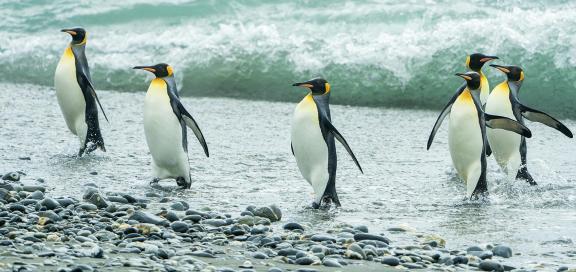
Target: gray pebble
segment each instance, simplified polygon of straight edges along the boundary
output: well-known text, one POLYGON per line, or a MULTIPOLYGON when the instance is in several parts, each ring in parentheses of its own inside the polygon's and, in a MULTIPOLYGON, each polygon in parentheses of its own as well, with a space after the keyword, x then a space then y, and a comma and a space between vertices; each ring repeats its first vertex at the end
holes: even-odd
POLYGON ((400 264, 400 260, 397 258, 392 256, 389 256, 382 258, 381 263, 384 264, 391 266, 396 266, 400 264))
POLYGON ((494 261, 489 260, 485 260, 481 262, 480 261, 479 267, 481 270, 486 271, 504 271, 504 269, 502 265, 494 261))
POLYGON ((184 233, 185 233, 188 231, 189 227, 187 223, 179 221, 174 221, 170 226, 175 232, 184 233))
POLYGON ((301 265, 310 265, 314 263, 314 259, 311 258, 307 256, 303 256, 305 257, 301 257, 295 260, 295 263, 301 265))
POLYGON ((143 223, 147 223, 157 225, 167 226, 169 224, 168 221, 158 216, 149 213, 147 212, 137 211, 129 217, 130 220, 134 220, 143 223))
POLYGON ((13 181, 19 181, 20 179, 20 174, 17 172, 11 172, 6 174, 5 173, 2 177, 2 180, 13 181))
POLYGON ((315 242, 320 242, 327 241, 336 242, 336 239, 333 237, 328 235, 318 234, 314 234, 310 239, 315 242))
POLYGON ((369 231, 368 232, 368 227, 364 225, 360 225, 353 228, 356 230, 364 233, 368 233, 369 231))
POLYGON ((28 199, 32 199, 41 200, 44 198, 44 193, 40 191, 36 191, 34 192, 27 197, 28 199))
POLYGON ((304 230, 304 227, 298 223, 292 222, 288 223, 283 226, 283 229, 288 230, 304 230))
POLYGON ((261 252, 254 252, 252 255, 253 258, 258 259, 267 259, 269 258, 268 255, 265 254, 261 252))
POLYGON ((202 224, 205 224, 217 227, 228 225, 228 222, 226 220, 220 219, 204 219, 206 220, 202 220, 202 224))
POLYGON ((185 202, 181 201, 179 201, 171 204, 170 208, 173 210, 178 211, 185 211, 189 209, 189 205, 185 202))
POLYGON ((78 208, 88 211, 94 211, 98 209, 98 207, 96 205, 88 203, 85 203, 80 205, 79 204, 78 208))
POLYGON ((499 256, 504 258, 508 258, 512 257, 512 252, 511 248, 507 246, 500 245, 493 248, 492 247, 492 251, 495 256, 499 256))
POLYGON ((342 266, 336 259, 332 258, 324 258, 323 263, 324 266, 329 267, 342 267, 342 266))
POLYGON ((31 192, 40 191, 44 193, 46 190, 46 188, 42 186, 34 185, 26 185, 22 187, 22 190, 27 192, 31 192))
POLYGON ((285 271, 280 268, 276 267, 271 267, 273 268, 270 268, 266 271, 269 272, 283 272, 285 271))
POLYGON ((43 200, 39 202, 39 204, 45 207, 50 210, 53 210, 58 208, 61 207, 60 203, 55 200, 51 198, 44 198, 43 200))
POLYGON ((383 236, 365 233, 358 233, 354 235, 354 240, 356 241, 371 240, 385 242, 383 243, 389 244, 390 242, 391 241, 387 238, 383 236))

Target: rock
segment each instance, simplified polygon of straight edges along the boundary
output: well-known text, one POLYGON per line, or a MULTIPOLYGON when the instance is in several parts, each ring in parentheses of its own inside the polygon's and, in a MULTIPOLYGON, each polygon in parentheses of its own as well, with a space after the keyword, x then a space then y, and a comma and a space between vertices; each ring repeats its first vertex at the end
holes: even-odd
POLYGON ((348 250, 358 253, 361 257, 361 259, 366 259, 366 254, 363 250, 357 243, 352 243, 348 248, 348 250))
POLYGON ((266 271, 269 272, 283 272, 285 271, 280 268, 276 267, 271 267, 273 268, 270 268, 266 271))
POLYGON ((253 268, 253 264, 249 261, 245 261, 242 265, 239 266, 239 268, 245 268, 249 269, 253 268))
POLYGON ((401 265, 409 269, 420 269, 424 268, 424 266, 420 264, 414 263, 404 263, 401 265))
POLYGON ((309 239, 315 242, 320 242, 327 241, 336 242, 336 239, 334 237, 327 235, 319 234, 315 234, 309 239))
POLYGON ((288 230, 304 230, 304 227, 298 223, 292 222, 290 223, 288 223, 283 226, 283 229, 288 230))
POLYGON ((456 265, 459 264, 467 264, 469 260, 468 259, 467 257, 463 256, 454 256, 456 257, 452 258, 452 263, 456 265))
POLYGON ((174 221, 170 226, 175 232, 184 233, 185 233, 188 231, 189 227, 187 223, 179 221, 174 221))
POLYGON ((27 192, 31 192, 40 191, 44 193, 45 193, 46 189, 46 188, 42 186, 32 185, 26 185, 22 187, 22 190, 27 192))
POLYGON ((368 233, 369 231, 367 226, 363 225, 358 225, 360 226, 355 226, 354 229, 356 230, 364 233, 368 233))
POLYGON ((58 201, 58 202, 61 206, 66 207, 68 206, 76 203, 76 201, 70 198, 57 198, 56 201, 58 201))
POLYGON ((212 253, 204 251, 194 251, 196 252, 192 252, 188 255, 190 255, 198 257, 215 258, 216 258, 212 253))
POLYGON ((85 203, 80 205, 79 204, 78 208, 88 211, 94 211, 98 209, 99 208, 95 205, 90 203, 85 203))
POLYGON ((354 239, 355 241, 372 240, 384 242, 388 244, 390 243, 390 240, 387 238, 383 236, 365 233, 358 233, 354 235, 354 239))
POLYGON ((299 265, 310 265, 314 263, 314 259, 310 258, 312 257, 305 256, 303 257, 301 257, 295 260, 295 263, 299 265))
POLYGON ((36 191, 34 192, 27 197, 28 199, 32 199, 41 200, 44 198, 44 193, 40 191, 36 191))
POLYGON ((135 220, 142 223, 147 223, 157 225, 167 226, 169 224, 168 221, 158 216, 145 212, 139 211, 137 211, 129 217, 129 220, 135 220))
POLYGON ((269 258, 268 255, 265 254, 261 252, 254 252, 252 255, 253 258, 258 259, 267 259, 269 258))
POLYGON ((36 214, 39 216, 39 219, 43 218, 47 218, 51 220, 53 221, 51 222, 57 222, 62 220, 62 217, 54 212, 54 211, 49 210, 47 211, 41 211, 36 214))
POLYGON ((273 205, 269 207, 261 207, 251 212, 256 216, 257 216, 269 219, 271 222, 275 222, 281 220, 282 215, 279 208, 274 205, 273 205))
POLYGON ((53 210, 58 208, 61 207, 60 203, 55 200, 51 198, 44 198, 43 200, 39 202, 39 204, 45 207, 49 210, 53 210))
POLYGON ((127 204, 129 203, 124 197, 112 195, 107 197, 108 201, 118 203, 127 204))
POLYGON ((17 172, 10 172, 8 173, 7 173, 2 176, 2 180, 13 181, 19 181, 20 179, 20 174, 17 172))
POLYGON ((492 251, 495 256, 499 256, 505 258, 509 258, 512 256, 512 252, 511 248, 507 246, 500 245, 493 248, 492 247, 492 251))
POLYGON ((253 226, 255 223, 255 218, 252 216, 240 216, 242 217, 238 218, 238 224, 244 224, 249 226, 253 226))
POLYGON ((384 264, 391 266, 396 266, 400 264, 400 260, 397 258, 392 256, 389 256, 382 258, 381 263, 384 264))
POLYGON ((175 215, 177 214, 171 211, 166 212, 163 216, 165 218, 169 221, 172 222, 178 221, 180 220, 178 216, 179 215, 175 215))
POLYGON ((488 260, 483 260, 485 261, 480 262, 479 267, 481 270, 486 271, 496 271, 501 272, 499 271, 504 271, 504 269, 502 265, 494 261, 488 260))
POLYGON ((99 208, 105 208, 109 205, 106 200, 100 193, 97 189, 90 187, 89 186, 86 190, 85 194, 83 195, 83 199, 87 202, 91 203, 95 205, 99 208))
POLYGON ((14 203, 8 206, 8 210, 13 212, 14 211, 19 211, 23 213, 26 213, 26 207, 20 204, 14 203))
POLYGON ((466 250, 468 253, 474 251, 484 251, 483 249, 478 246, 470 246, 472 247, 468 247, 466 250))
POLYGON ((177 201, 179 202, 175 202, 169 207, 173 210, 178 211, 185 211, 189 209, 189 205, 186 202, 182 201, 177 201))
POLYGON ((60 236, 56 234, 49 234, 48 236, 47 234, 46 240, 50 242, 56 242, 60 241, 60 236))
POLYGON ((219 227, 223 226, 228 225, 227 221, 222 219, 206 219, 201 221, 202 224, 205 224, 217 227, 219 227))
POLYGON ((336 259, 332 258, 324 258, 322 264, 327 267, 342 267, 342 266, 336 259))

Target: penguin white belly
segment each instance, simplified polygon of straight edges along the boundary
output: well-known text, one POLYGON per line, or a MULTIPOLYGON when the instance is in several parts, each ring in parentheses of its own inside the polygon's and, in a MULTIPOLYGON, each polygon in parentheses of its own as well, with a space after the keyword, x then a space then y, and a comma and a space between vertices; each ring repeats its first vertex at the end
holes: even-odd
POLYGON ((81 145, 85 140, 87 132, 87 125, 85 119, 85 113, 86 103, 81 89, 78 83, 76 75, 76 66, 74 56, 71 49, 67 47, 57 66, 54 78, 54 83, 58 102, 69 130, 80 138, 81 145))
MULTIPOLYGON (((521 140, 521 136, 512 132, 500 129, 495 129, 487 128, 487 137, 491 147, 492 151, 497 162, 502 169, 508 173, 516 173, 521 163, 520 148, 521 140)), ((489 97, 486 106, 486 113, 494 115, 498 115, 510 118, 516 120, 512 110, 512 106, 509 99, 509 93, 507 89, 500 89, 501 86, 498 86, 489 97)))
POLYGON ((183 177, 190 182, 188 157, 182 145, 182 128, 178 119, 174 113, 170 104, 170 99, 168 95, 165 82, 161 79, 154 79, 151 84, 146 96, 144 106, 144 125, 147 144, 153 159, 153 175, 161 179, 183 177))
POLYGON ((449 147, 453 163, 460 177, 466 182, 467 188, 467 194, 470 198, 479 180, 482 170, 481 160, 483 145, 484 145, 480 126, 478 118, 478 114, 469 91, 465 91, 455 102, 452 107, 450 115, 449 128, 449 147))
POLYGON ((292 146, 295 158, 299 169, 304 178, 311 184, 314 190, 316 203, 320 203, 320 201, 326 188, 329 179, 328 164, 328 148, 321 131, 318 115, 318 111, 311 95, 307 95, 297 106, 294 112, 292 123, 291 134, 292 146))

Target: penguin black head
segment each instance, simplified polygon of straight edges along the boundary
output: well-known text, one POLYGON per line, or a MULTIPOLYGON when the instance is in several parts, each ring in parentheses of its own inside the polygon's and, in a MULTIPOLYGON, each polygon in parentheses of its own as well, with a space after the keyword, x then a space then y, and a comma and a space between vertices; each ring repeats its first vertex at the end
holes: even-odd
POLYGON ((509 81, 515 81, 513 82, 519 81, 523 81, 524 77, 524 73, 522 69, 520 67, 516 66, 508 66, 494 65, 490 65, 490 66, 495 68, 506 74, 509 81))
POLYGON ((466 80, 467 86, 469 90, 476 90, 480 87, 480 83, 481 81, 480 76, 478 73, 471 71, 472 72, 460 73, 459 73, 454 74, 463 78, 466 80))
POLYGON ((172 76, 173 74, 173 68, 169 65, 164 63, 160 63, 153 66, 136 66, 132 68, 135 69, 140 69, 148 71, 152 73, 157 77, 165 77, 172 76))
POLYGON ((321 78, 316 78, 305 82, 297 83, 292 84, 292 86, 296 86, 305 88, 309 88, 312 92, 313 95, 321 95, 326 94, 330 92, 330 85, 325 79, 321 78))
POLYGON ((500 59, 496 56, 488 56, 481 53, 475 53, 468 56, 466 62, 466 67, 471 70, 476 72, 480 72, 481 69, 486 62, 496 59, 500 59))
POLYGON ((87 35, 86 31, 82 28, 72 28, 70 29, 62 29, 61 32, 65 32, 71 35, 72 37, 72 43, 75 44, 84 44, 86 41, 87 35))

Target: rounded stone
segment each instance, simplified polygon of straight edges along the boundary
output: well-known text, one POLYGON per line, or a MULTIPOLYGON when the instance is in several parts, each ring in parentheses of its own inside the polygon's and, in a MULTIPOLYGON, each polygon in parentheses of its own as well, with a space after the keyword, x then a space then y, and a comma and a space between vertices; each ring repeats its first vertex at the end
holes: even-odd
POLYGON ((292 222, 288 223, 283 226, 283 229, 288 230, 304 230, 304 227, 298 223, 292 222))
POLYGON ((49 210, 53 210, 58 208, 61 207, 60 203, 55 200, 51 198, 44 198, 43 200, 39 202, 39 204, 45 207, 49 210))
POLYGON ((184 233, 188 232, 189 226, 187 223, 180 221, 174 221, 170 226, 175 232, 184 233))
POLYGON ((481 270, 486 271, 496 271, 501 272, 499 271, 504 271, 504 269, 502 265, 494 261, 488 260, 483 260, 485 261, 480 262, 479 267, 481 270))
POLYGON ((507 246, 500 245, 493 248, 492 249, 493 254, 496 256, 502 257, 504 258, 508 258, 512 257, 512 250, 511 248, 507 246))
POLYGON ((384 264, 391 266, 396 266, 400 264, 400 260, 397 258, 392 256, 389 256, 382 258, 381 263, 384 264))

